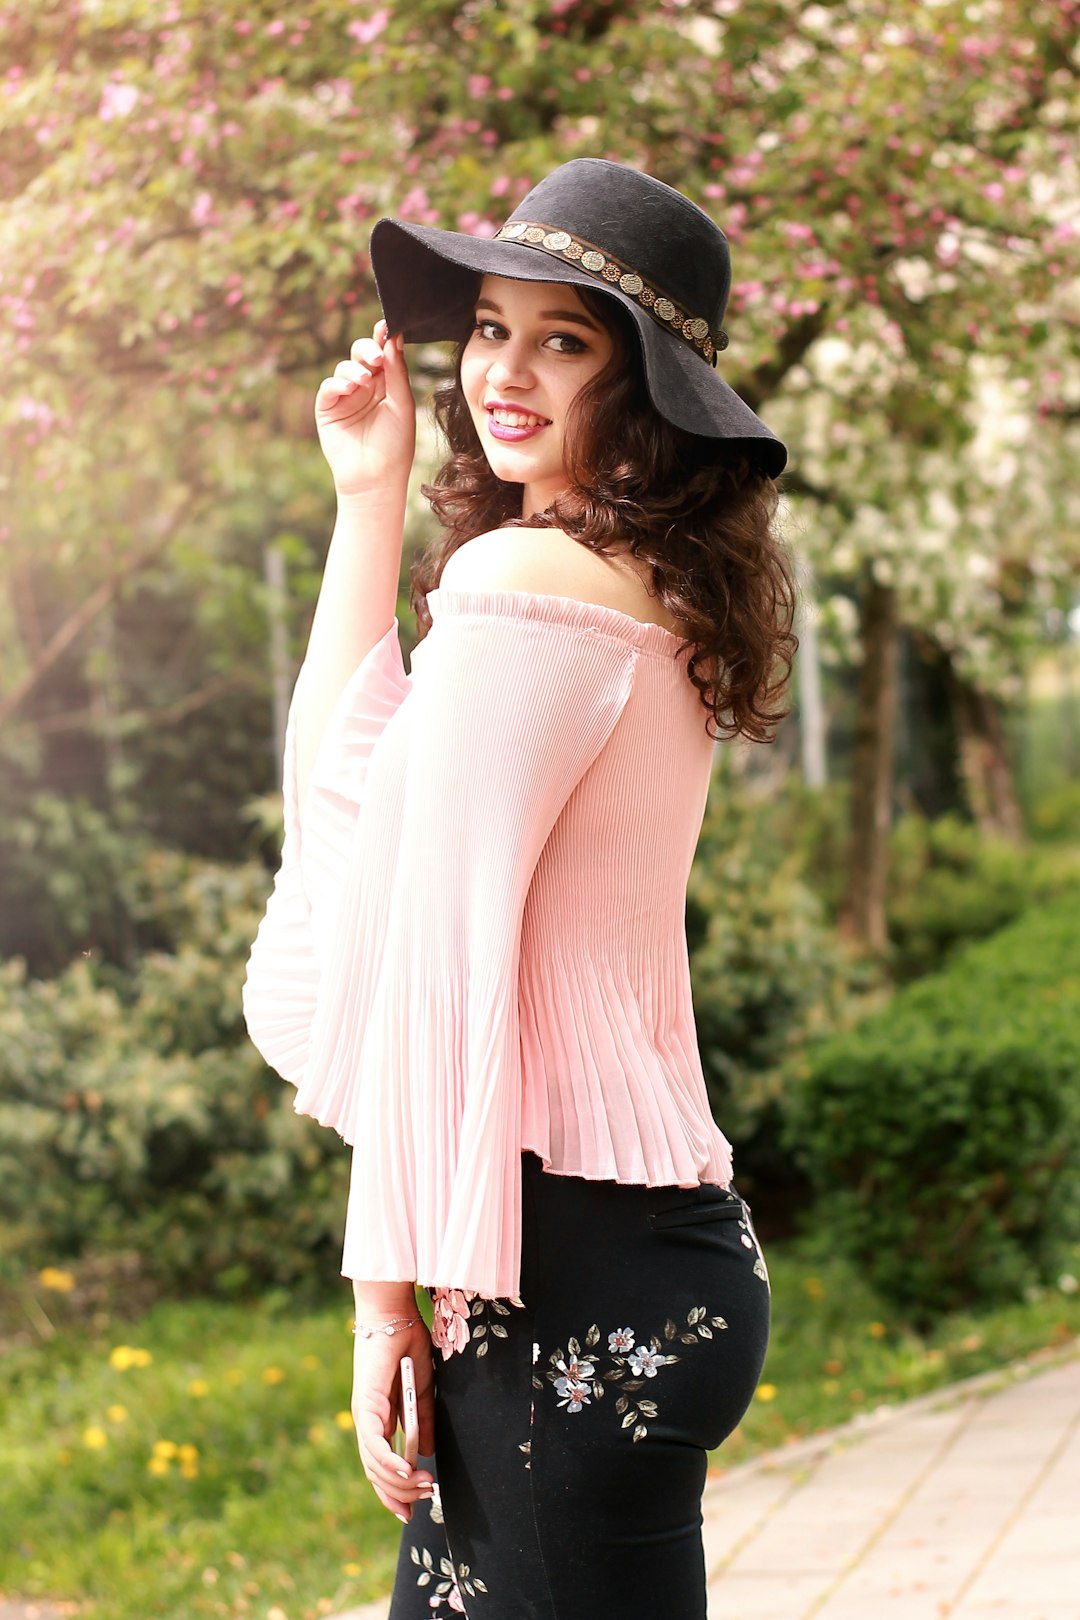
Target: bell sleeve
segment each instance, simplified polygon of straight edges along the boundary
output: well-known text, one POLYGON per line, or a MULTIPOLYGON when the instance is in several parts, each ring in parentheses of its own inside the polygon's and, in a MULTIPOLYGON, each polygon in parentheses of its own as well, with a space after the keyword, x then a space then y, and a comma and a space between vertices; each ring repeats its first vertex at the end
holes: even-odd
POLYGON ((372 749, 410 691, 410 678, 404 670, 396 620, 355 669, 331 712, 312 770, 301 829, 296 764, 296 724, 299 701, 310 675, 306 661, 301 667, 294 688, 286 726, 283 779, 284 837, 280 866, 246 966, 242 1005, 249 1036, 268 1064, 284 1078, 298 1086, 306 1070, 318 998, 340 893, 341 875, 351 851, 372 749))
POLYGON ((512 592, 441 589, 432 629, 414 652, 402 799, 395 809, 397 839, 375 850, 356 838, 296 1108, 333 1125, 354 1147, 341 1274, 366 1280, 401 1280, 470 1290, 489 1298, 515 1295, 519 1288, 522 1073, 519 1028, 518 971, 524 906, 535 866, 560 812, 611 734, 632 690, 638 649, 576 600, 512 592))

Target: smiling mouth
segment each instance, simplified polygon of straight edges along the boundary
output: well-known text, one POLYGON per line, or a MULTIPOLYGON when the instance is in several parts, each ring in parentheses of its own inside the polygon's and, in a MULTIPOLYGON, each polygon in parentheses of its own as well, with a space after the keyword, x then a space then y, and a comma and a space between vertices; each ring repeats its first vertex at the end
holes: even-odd
POLYGON ((486 407, 491 420, 499 426, 514 429, 533 429, 552 424, 550 419, 523 412, 497 407, 486 407))

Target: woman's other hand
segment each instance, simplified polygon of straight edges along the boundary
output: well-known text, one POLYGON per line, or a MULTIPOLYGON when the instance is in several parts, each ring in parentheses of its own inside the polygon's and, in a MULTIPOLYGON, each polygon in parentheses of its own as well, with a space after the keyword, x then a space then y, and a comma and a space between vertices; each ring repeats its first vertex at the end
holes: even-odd
POLYGON ((371 1339, 355 1338, 352 1410, 360 1456, 366 1474, 381 1503, 407 1523, 416 1499, 429 1499, 433 1480, 430 1471, 410 1468, 393 1450, 393 1437, 401 1419, 400 1360, 408 1354, 414 1363, 419 1425, 419 1455, 434 1456, 434 1371, 431 1340, 425 1324, 421 1321, 390 1336, 378 1332, 371 1339))
POLYGON ((350 359, 338 363, 333 376, 323 380, 316 395, 315 416, 319 439, 340 497, 385 490, 388 479, 407 482, 415 449, 415 408, 404 355, 404 340, 401 334, 389 339, 385 321, 377 322, 371 339, 359 339, 352 344, 350 359))

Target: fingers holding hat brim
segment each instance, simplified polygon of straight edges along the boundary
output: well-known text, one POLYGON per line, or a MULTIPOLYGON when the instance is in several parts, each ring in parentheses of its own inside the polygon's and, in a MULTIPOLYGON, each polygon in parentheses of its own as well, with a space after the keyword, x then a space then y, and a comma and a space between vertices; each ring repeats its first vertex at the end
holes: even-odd
POLYGON ((472 323, 480 279, 487 273, 519 280, 559 282, 594 289, 616 300, 630 314, 641 337, 648 392, 660 414, 680 428, 703 437, 735 441, 770 477, 778 477, 788 460, 785 446, 701 354, 657 321, 631 297, 570 263, 525 245, 382 218, 373 229, 370 246, 372 269, 390 333, 402 332, 408 342, 458 341, 466 336, 472 323))

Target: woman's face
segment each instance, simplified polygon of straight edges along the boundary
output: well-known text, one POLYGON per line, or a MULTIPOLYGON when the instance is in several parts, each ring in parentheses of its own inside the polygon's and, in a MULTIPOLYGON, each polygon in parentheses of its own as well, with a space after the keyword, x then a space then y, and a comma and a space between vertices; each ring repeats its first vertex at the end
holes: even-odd
POLYGON ((566 486, 564 454, 567 414, 572 401, 583 385, 605 366, 614 351, 614 336, 588 312, 574 288, 564 283, 517 281, 486 274, 476 303, 476 325, 466 345, 461 364, 461 385, 487 460, 498 479, 523 485, 523 515, 544 509, 566 486))

